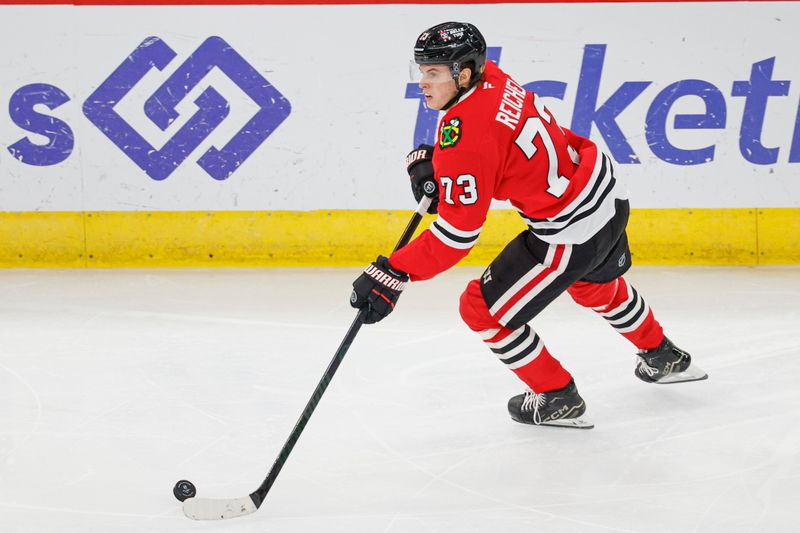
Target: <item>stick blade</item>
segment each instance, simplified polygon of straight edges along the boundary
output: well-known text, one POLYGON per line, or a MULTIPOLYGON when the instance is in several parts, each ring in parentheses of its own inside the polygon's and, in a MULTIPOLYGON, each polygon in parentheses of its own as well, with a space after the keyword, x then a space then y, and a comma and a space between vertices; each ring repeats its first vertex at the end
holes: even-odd
POLYGON ((188 498, 183 503, 183 513, 189 518, 195 520, 220 520, 234 518, 248 515, 254 513, 258 508, 255 504, 250 496, 240 498, 232 499, 188 498))

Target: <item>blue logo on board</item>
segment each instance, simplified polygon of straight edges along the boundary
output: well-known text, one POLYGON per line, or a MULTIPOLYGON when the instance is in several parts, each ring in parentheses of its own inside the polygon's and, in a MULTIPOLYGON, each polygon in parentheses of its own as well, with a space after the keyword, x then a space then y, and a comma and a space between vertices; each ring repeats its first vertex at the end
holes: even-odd
MULTIPOLYGON (((207 39, 174 71, 144 103, 144 115, 162 131, 166 131, 179 117, 177 107, 203 79, 216 67, 256 103, 259 109, 237 133, 221 147, 211 147, 196 160, 197 164, 215 180, 225 180, 235 172, 290 114, 292 105, 281 93, 222 38, 214 36, 207 39)), ((178 55, 159 37, 149 37, 142 42, 83 103, 83 114, 128 157, 152 179, 163 180, 170 176, 226 118, 230 111, 230 103, 210 85, 194 101, 198 110, 159 148, 153 146, 114 109, 153 68, 163 70, 178 55)), ((22 129, 48 137, 48 144, 35 144, 26 137, 10 146, 9 150, 16 159, 36 166, 55 165, 69 157, 74 147, 74 135, 70 127, 59 119, 37 112, 33 107, 42 103, 52 110, 69 101, 69 97, 59 88, 48 84, 32 84, 21 88, 12 95, 9 107, 11 118, 22 129)))

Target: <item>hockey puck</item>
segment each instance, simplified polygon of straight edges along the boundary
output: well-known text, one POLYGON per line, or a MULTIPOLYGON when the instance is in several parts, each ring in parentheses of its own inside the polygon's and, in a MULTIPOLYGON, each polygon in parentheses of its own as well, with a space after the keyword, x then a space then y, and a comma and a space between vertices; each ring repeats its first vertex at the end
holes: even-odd
POLYGON ((178 500, 182 502, 189 498, 193 498, 196 494, 196 487, 190 481, 186 480, 179 480, 175 485, 173 489, 173 494, 178 500))

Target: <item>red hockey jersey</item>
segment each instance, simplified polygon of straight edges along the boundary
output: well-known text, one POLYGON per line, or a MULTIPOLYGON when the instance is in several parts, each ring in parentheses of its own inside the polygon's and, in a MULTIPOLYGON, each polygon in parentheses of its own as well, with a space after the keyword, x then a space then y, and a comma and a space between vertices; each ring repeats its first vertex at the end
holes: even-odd
POLYGON ((559 126, 542 102, 534 93, 526 91, 492 62, 487 60, 484 77, 447 112, 440 122, 437 145, 434 151, 433 164, 439 187, 438 217, 425 232, 390 257, 390 265, 409 274, 412 280, 428 279, 451 267, 467 255, 479 237, 492 199, 508 200, 538 237, 549 243, 580 244, 596 233, 615 213, 615 199, 627 197, 625 188, 616 182, 610 158, 602 153, 592 141, 559 126))

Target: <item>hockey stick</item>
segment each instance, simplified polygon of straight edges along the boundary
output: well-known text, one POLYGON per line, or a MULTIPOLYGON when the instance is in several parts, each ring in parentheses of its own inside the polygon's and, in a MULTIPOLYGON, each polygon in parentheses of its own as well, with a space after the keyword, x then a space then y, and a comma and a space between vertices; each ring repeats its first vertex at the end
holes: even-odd
MULTIPOLYGON (((232 499, 217 499, 190 497, 183 502, 183 511, 187 517, 196 520, 213 520, 233 518, 248 515, 259 509, 281 470, 348 350, 363 324, 362 318, 364 311, 360 309, 297 422, 289 437, 280 452, 267 476, 260 486, 248 496, 232 499)), ((431 198, 423 197, 396 246, 395 251, 408 243, 431 203, 431 198)), ((181 482, 191 487, 193 493, 194 486, 189 482, 181 482)))

